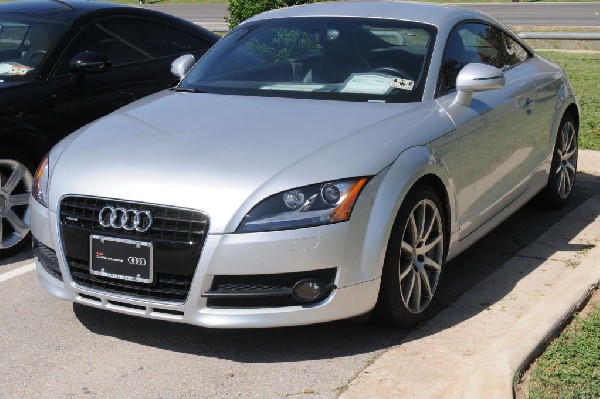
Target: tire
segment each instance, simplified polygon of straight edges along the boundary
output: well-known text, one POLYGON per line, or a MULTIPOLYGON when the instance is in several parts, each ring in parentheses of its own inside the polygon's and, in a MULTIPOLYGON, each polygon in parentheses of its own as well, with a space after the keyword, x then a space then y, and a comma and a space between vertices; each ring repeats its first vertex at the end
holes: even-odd
POLYGON ((552 209, 560 209, 565 205, 574 187, 577 169, 578 151, 578 135, 577 126, 574 118, 569 114, 564 115, 558 130, 547 184, 538 197, 538 201, 546 207, 552 209))
POLYGON ((8 257, 18 252, 26 245, 30 243, 30 219, 29 198, 33 181, 33 168, 29 159, 14 151, 0 151, 0 258, 8 257))
POLYGON ((373 313, 375 320, 397 327, 408 328, 415 326, 429 317, 429 313, 442 273, 447 251, 448 241, 444 210, 438 195, 432 187, 425 185, 417 185, 410 191, 400 209, 393 227, 386 252, 378 301, 373 313))

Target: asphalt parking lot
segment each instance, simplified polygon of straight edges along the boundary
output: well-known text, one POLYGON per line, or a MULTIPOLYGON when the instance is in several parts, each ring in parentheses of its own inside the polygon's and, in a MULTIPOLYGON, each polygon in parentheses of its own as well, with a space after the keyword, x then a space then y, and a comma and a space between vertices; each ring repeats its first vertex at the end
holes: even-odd
MULTIPOLYGON (((333 398, 347 383, 385 351, 400 344, 408 332, 364 323, 344 321, 312 326, 258 330, 213 330, 159 321, 140 319, 98 310, 53 299, 41 289, 31 268, 31 251, 0 262, 0 319, 0 365, 0 397, 12 398, 33 397, 44 398, 159 397, 182 398, 223 397, 255 397, 268 398, 297 397, 333 398)), ((530 203, 469 250, 449 263, 441 286, 439 310, 448 307, 460 296, 503 264, 515 253, 532 241, 592 195, 600 193, 600 179, 584 173, 578 175, 578 185, 567 208, 559 212, 548 212, 530 203)))

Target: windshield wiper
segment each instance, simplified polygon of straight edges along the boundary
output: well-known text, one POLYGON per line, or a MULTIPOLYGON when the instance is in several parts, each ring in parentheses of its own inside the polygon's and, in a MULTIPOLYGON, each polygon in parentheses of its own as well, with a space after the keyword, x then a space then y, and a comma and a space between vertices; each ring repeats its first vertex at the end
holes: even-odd
POLYGON ((206 92, 198 89, 181 87, 176 87, 172 89, 173 91, 180 92, 199 93, 204 93, 206 92))

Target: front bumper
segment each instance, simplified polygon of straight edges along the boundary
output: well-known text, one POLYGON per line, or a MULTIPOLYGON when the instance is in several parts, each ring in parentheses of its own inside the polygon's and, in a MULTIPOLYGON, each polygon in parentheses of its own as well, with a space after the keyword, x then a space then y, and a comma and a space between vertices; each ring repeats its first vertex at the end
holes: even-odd
POLYGON ((54 297, 95 307, 137 316, 185 323, 208 327, 239 328, 289 326, 316 323, 348 318, 366 313, 372 309, 376 302, 380 283, 376 263, 371 271, 361 266, 360 257, 347 257, 351 245, 355 255, 357 246, 354 241, 362 234, 350 223, 345 223, 288 231, 262 233, 207 235, 187 299, 182 303, 172 303, 142 299, 81 286, 74 281, 64 253, 64 244, 59 240, 60 234, 58 216, 31 200, 33 234, 38 242, 56 251, 62 281, 44 267, 40 259, 36 258, 38 278, 44 288, 54 297), (320 302, 302 305, 270 307, 211 307, 203 294, 211 290, 214 276, 229 276, 262 275, 313 271, 336 268, 335 284, 337 288, 328 296, 320 302))

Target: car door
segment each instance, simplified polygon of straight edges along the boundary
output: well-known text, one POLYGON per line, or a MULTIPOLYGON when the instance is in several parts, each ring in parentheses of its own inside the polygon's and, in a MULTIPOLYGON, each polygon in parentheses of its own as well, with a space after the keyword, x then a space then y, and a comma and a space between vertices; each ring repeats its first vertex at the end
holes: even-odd
POLYGON ((163 89, 171 87, 176 83, 176 79, 170 72, 170 63, 180 54, 191 53, 200 56, 212 45, 199 36, 156 20, 130 16, 113 16, 100 19, 85 26, 66 48, 50 80, 50 86, 54 93, 59 111, 69 132, 104 115, 128 103, 163 89), (105 55, 111 60, 112 66, 109 70, 97 73, 72 73, 70 67, 71 58, 84 51, 91 51, 105 55))
POLYGON ((532 170, 527 162, 533 151, 533 136, 529 132, 529 108, 535 101, 535 88, 526 71, 527 65, 508 66, 506 62, 505 33, 495 27, 483 23, 469 22, 455 27, 448 40, 440 74, 439 102, 456 124, 460 171, 456 177, 458 212, 461 239, 467 236, 493 217, 523 193, 532 170), (472 102, 468 107, 455 103, 455 81, 459 71, 467 64, 474 62, 488 64, 504 70, 506 82, 504 88, 474 94, 472 102))

